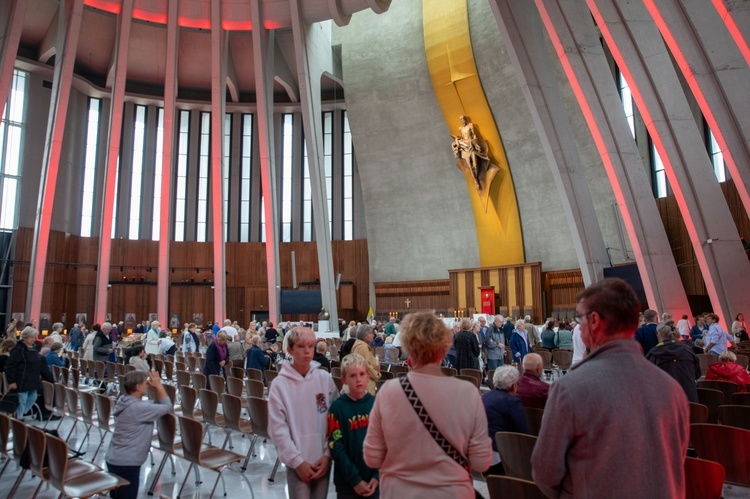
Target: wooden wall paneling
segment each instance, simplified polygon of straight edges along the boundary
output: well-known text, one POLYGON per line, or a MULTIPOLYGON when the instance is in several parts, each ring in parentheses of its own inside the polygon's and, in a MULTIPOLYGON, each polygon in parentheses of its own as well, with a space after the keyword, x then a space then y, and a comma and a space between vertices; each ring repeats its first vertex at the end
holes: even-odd
POLYGON ((474 307, 474 272, 465 272, 465 294, 464 298, 465 302, 464 311, 464 316, 469 316, 469 310, 474 307))

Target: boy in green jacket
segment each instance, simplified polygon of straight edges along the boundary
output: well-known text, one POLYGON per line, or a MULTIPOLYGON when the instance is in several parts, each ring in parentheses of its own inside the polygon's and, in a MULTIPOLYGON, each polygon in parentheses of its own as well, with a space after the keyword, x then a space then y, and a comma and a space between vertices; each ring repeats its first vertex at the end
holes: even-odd
POLYGON ((334 481, 338 499, 345 499, 362 497, 379 498, 378 471, 370 468, 365 464, 363 456, 363 444, 369 424, 369 414, 376 398, 366 391, 369 376, 365 359, 357 354, 350 354, 343 359, 341 366, 342 380, 349 390, 331 404, 328 415, 328 444, 334 464, 334 481))

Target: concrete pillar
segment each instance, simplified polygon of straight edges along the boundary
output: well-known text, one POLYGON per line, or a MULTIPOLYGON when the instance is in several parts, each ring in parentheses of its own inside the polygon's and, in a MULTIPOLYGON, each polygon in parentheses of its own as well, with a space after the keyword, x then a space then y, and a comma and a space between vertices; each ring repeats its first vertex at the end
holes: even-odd
POLYGON ((223 321, 226 317, 226 278, 223 209, 223 156, 226 86, 226 71, 227 37, 221 24, 221 2, 211 2, 211 50, 212 54, 211 65, 211 155, 210 160, 211 168, 210 172, 213 252, 214 262, 214 321, 223 321))
POLYGON ((170 212, 172 196, 172 175, 173 153, 176 149, 175 144, 175 101, 178 89, 177 70, 179 37, 178 16, 179 0, 170 0, 168 8, 166 51, 163 122, 162 166, 160 220, 159 234, 157 280, 157 312, 158 320, 163 324, 168 324, 169 313, 170 265, 170 225, 173 221, 170 212))
POLYGON ((4 26, 0 26, 4 30, 0 35, 0 117, 3 114, 12 80, 14 67, 20 41, 21 34, 27 6, 27 0, 11 0, 0 5, 0 18, 6 18, 8 23, 4 26))
POLYGON ((748 2, 729 2, 725 0, 711 0, 712 3, 743 56, 748 65, 750 65, 750 7, 748 2))
POLYGON ((302 21, 301 0, 289 0, 295 49, 296 66, 300 91, 300 99, 308 156, 312 195, 313 221, 318 257, 322 302, 323 306, 329 313, 331 327, 338 327, 337 305, 329 223, 322 142, 322 121, 320 99, 320 79, 323 73, 317 58, 316 50, 331 50, 329 41, 324 39, 317 26, 314 31, 302 21))
POLYGON ((556 75, 544 42, 543 29, 533 2, 520 2, 508 0, 491 0, 490 5, 500 30, 538 132, 565 212, 585 284, 589 285, 603 279, 603 268, 609 265, 609 259, 572 130, 558 86, 549 82, 556 82, 556 75))
POLYGON ((585 5, 576 0, 536 0, 536 5, 594 139, 621 212, 624 225, 632 246, 649 306, 660 312, 670 312, 674 316, 691 315, 688 300, 662 222, 652 195, 648 178, 622 108, 622 103, 599 38, 585 5))
POLYGON ((273 33, 265 28, 260 8, 260 0, 251 0, 251 7, 253 47, 253 53, 255 64, 255 74, 257 117, 257 131, 262 194, 264 202, 262 208, 265 214, 266 255, 269 319, 277 325, 280 318, 279 308, 280 288, 279 245, 279 222, 277 198, 273 124, 273 98, 274 54, 275 42, 273 33))
MULTIPOLYGON (((28 283, 26 307, 26 317, 38 319, 41 308, 51 222, 65 129, 75 59, 83 12, 83 0, 69 0, 60 4, 58 35, 56 57, 51 94, 50 108, 45 141, 44 160, 40 177, 39 193, 28 283)), ((4 99, 9 91, 0 89, 4 99)), ((12 77, 12 69, 8 75, 12 77)))
POLYGON ((628 82, 635 102, 642 116, 654 145, 660 156, 690 237, 714 311, 720 315, 725 327, 733 314, 750 308, 750 296, 746 291, 746 284, 750 278, 750 265, 740 242, 738 233, 708 157, 701 134, 698 129, 672 64, 669 53, 657 28, 643 4, 639 2, 616 2, 612 0, 587 0, 587 4, 618 66, 628 82))
MULTIPOLYGON (((123 0, 121 12, 118 17, 118 24, 116 40, 114 50, 114 75, 111 93, 111 106, 108 138, 101 225, 100 234, 96 291, 96 304, 92 323, 100 323, 104 322, 107 307, 111 254, 111 238, 115 185, 120 147, 124 107, 124 95, 126 83, 128 54, 132 20, 133 0, 123 0)), ((128 215, 120 211, 118 219, 128 215)))

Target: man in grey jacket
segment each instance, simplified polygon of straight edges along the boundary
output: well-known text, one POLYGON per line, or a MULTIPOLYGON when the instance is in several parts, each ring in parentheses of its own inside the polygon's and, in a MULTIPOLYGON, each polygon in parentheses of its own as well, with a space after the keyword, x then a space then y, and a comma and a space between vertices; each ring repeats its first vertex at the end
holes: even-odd
POLYGON ((136 499, 138 495, 140 470, 148 455, 152 439, 154 423, 158 418, 172 411, 172 403, 161 383, 160 374, 152 370, 149 376, 139 370, 126 374, 124 385, 126 395, 120 395, 114 410, 115 427, 106 458, 108 470, 129 481, 129 485, 112 491, 110 496, 116 499, 136 499), (149 386, 154 389, 156 402, 141 400, 148 393, 149 386))
POLYGON ((609 278, 596 283, 579 294, 576 313, 583 341, 592 352, 551 387, 539 436, 532 455, 533 479, 549 498, 628 498, 685 497, 685 482, 683 464, 688 444, 690 424, 688 402, 684 392, 673 378, 645 359, 638 343, 633 340, 639 313, 639 302, 632 288, 624 280, 609 278))
POLYGON ((485 336, 484 343, 484 349, 487 360, 487 370, 495 370, 500 366, 504 365, 505 343, 505 335, 502 328, 504 319, 502 315, 496 315, 493 322, 489 327, 485 336))

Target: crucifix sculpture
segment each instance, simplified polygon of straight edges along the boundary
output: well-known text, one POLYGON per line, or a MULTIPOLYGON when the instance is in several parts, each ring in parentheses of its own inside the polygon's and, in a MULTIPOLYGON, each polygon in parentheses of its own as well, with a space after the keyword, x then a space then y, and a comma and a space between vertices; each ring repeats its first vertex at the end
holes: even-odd
POLYGON ((405 301, 405 303, 407 307, 408 310, 410 307, 411 301, 408 297, 405 301))

